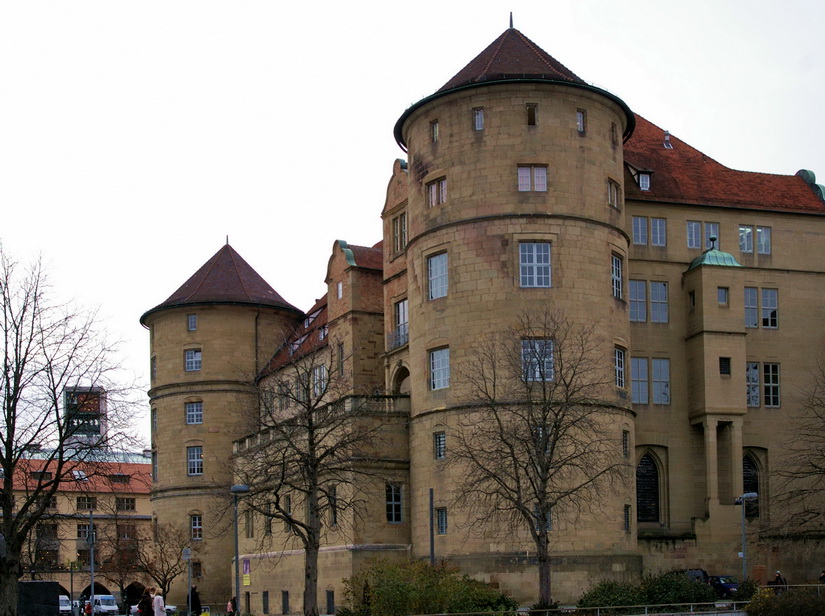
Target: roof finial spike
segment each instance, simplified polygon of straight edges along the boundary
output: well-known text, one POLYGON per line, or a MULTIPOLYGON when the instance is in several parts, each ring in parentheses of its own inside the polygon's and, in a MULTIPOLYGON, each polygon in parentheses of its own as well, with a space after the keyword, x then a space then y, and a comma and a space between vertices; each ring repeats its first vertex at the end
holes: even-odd
POLYGON ((512 29, 513 29, 513 14, 511 10, 510 15, 510 19, 509 28, 512 29))
POLYGON ((226 236, 226 245, 229 245, 228 234, 226 236))
POLYGON ((715 250, 716 248, 716 243, 718 239, 719 238, 715 235, 710 235, 709 239, 711 244, 711 250, 715 250))

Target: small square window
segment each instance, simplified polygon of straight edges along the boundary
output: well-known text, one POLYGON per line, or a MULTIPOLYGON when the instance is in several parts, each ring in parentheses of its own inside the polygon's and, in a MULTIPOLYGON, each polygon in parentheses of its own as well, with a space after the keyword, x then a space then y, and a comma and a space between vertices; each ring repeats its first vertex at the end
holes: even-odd
POLYGON ((724 375, 729 376, 731 375, 731 357, 719 357, 719 367, 720 375, 724 375))
POLYGON ((200 349, 187 349, 185 352, 185 371, 197 371, 201 370, 202 364, 202 355, 200 349))
POLYGON ((445 203, 447 198, 447 179, 443 177, 428 183, 426 187, 427 193, 428 206, 433 207, 445 203))
POLYGON ((725 287, 717 287, 717 300, 720 305, 728 306, 729 302, 729 288, 725 287))
POLYGON ((547 192, 547 166, 537 166, 519 165, 517 169, 518 189, 519 192, 547 192))

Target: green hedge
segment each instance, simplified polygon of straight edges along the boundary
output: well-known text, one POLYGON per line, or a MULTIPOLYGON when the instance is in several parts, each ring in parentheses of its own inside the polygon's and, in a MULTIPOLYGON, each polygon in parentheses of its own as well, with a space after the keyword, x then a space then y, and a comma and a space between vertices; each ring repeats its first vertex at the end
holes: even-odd
POLYGON ((717 598, 715 591, 708 584, 691 579, 682 572, 673 571, 662 574, 645 576, 637 583, 604 580, 596 584, 580 598, 577 605, 583 607, 646 605, 661 605, 668 606, 669 611, 675 611, 675 604, 714 602, 717 598))

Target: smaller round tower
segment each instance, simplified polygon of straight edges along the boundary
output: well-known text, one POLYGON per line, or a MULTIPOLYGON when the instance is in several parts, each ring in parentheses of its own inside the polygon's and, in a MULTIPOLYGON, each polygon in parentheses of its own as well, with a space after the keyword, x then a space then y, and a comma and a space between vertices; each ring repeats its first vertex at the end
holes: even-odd
MULTIPOLYGON (((232 441, 245 429, 245 410, 256 402, 252 380, 295 325, 302 313, 286 301, 227 243, 176 291, 167 300, 143 314, 140 321, 150 332, 151 383, 150 396, 153 467, 152 505, 154 518, 159 527, 176 526, 190 538, 193 557, 193 584, 197 585, 204 605, 223 606, 230 595, 231 565, 234 550, 230 524, 219 516, 223 505, 213 495, 228 492, 232 483, 231 458, 232 441)), ((186 577, 175 584, 166 602, 186 605, 186 577)))

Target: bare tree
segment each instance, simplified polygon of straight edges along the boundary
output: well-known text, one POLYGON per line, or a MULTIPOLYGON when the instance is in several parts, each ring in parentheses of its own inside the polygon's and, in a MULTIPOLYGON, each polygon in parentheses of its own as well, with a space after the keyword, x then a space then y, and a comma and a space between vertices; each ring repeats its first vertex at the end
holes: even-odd
POLYGON ((562 516, 574 518, 582 512, 597 510, 600 499, 615 483, 624 484, 629 474, 622 458, 619 436, 609 427, 616 414, 627 410, 616 405, 612 376, 605 362, 604 346, 591 327, 576 325, 558 314, 550 312, 522 316, 516 329, 489 337, 473 349, 473 358, 458 375, 458 385, 466 386, 477 407, 457 423, 451 457, 461 470, 462 481, 456 492, 458 505, 476 516, 475 522, 482 523, 495 518, 514 530, 528 529, 537 553, 540 603, 551 604, 551 520, 562 516))
POLYGON ((299 338, 286 344, 273 359, 269 373, 259 381, 261 406, 251 412, 250 437, 238 453, 235 466, 236 479, 251 488, 243 504, 265 520, 264 540, 303 547, 305 556, 304 615, 318 615, 317 595, 318 557, 325 530, 324 521, 340 533, 356 518, 364 500, 355 481, 357 477, 379 474, 380 445, 386 442, 387 429, 392 423, 391 402, 380 396, 353 396, 340 364, 331 361, 327 344, 307 346, 299 338))
POLYGON ((0 472, 3 489, 0 498, 2 541, 0 548, 0 616, 13 616, 17 609, 17 581, 21 573, 21 553, 30 534, 46 513, 61 484, 76 480, 73 472, 82 467, 90 473, 107 473, 99 452, 118 448, 122 441, 127 414, 122 412, 136 390, 115 385, 119 367, 114 360, 116 349, 99 330, 95 312, 88 312, 54 302, 50 296, 46 275, 39 261, 24 270, 0 248, 0 335, 3 343, 2 384, 2 415, 0 419, 0 472), (109 407, 105 409, 106 429, 101 428, 101 403, 105 400, 109 407))
POLYGON ((173 580, 187 571, 188 563, 182 559, 183 549, 190 546, 190 540, 188 536, 182 529, 170 524, 156 526, 149 537, 139 535, 138 544, 136 554, 140 568, 154 581, 164 597, 168 596, 173 580))

